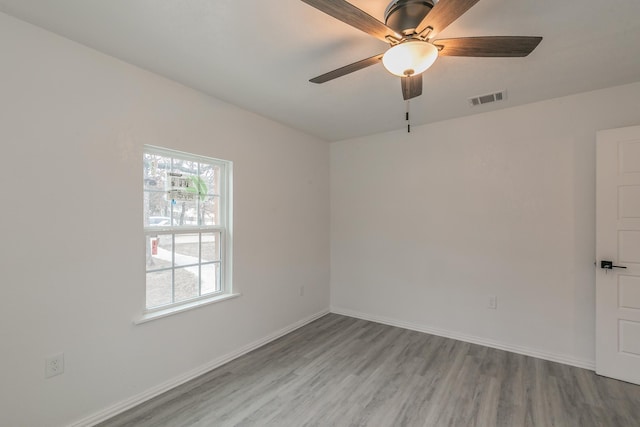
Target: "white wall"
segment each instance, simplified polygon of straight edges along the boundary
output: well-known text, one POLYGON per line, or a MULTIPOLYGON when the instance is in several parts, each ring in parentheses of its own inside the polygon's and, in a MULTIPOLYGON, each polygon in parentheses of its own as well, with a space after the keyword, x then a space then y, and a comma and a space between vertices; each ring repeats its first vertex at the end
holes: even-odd
POLYGON ((640 124, 640 83, 627 85, 414 128, 409 135, 403 130, 335 143, 331 147, 331 306, 334 311, 484 343, 581 366, 594 366, 595 138, 596 130, 640 124), (489 295, 498 296, 498 310, 486 309, 489 295))
POLYGON ((2 189, 0 216, 0 343, 0 426, 60 426, 69 424, 182 375, 329 308, 329 144, 247 112, 4 15, 0 13, 0 129, 2 189), (151 144, 234 161, 235 206, 234 279, 242 297, 137 326, 131 323, 144 306, 144 240, 142 236, 142 205, 141 164, 143 144, 151 144), (67 372, 50 380, 44 380, 44 357, 64 351, 67 372), (299 285, 306 285, 305 297, 299 297, 299 285))

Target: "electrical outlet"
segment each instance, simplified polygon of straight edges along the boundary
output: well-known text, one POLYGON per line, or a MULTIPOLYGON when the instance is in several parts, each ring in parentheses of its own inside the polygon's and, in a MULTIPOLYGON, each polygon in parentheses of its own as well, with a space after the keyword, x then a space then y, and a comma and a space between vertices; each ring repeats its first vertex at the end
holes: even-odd
POLYGON ((50 378, 62 374, 64 371, 64 353, 59 353, 59 354, 48 357, 45 360, 45 378, 50 378))
POLYGON ((304 296, 305 292, 305 286, 303 285, 301 286, 300 286, 299 290, 299 294, 300 296, 304 296))
POLYGON ((488 308, 491 309, 497 309, 497 296, 489 296, 488 301, 488 308))

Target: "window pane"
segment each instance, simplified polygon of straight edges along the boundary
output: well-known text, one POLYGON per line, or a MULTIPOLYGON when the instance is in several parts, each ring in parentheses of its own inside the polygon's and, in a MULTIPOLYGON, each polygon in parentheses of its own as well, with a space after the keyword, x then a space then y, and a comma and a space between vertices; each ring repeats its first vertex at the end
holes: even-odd
POLYGON ((166 172, 170 167, 170 158, 152 154, 145 153, 143 158, 144 172, 144 198, 143 202, 144 222, 145 226, 152 225, 159 220, 154 218, 150 222, 150 217, 170 217, 170 206, 165 195, 165 186, 166 172))
POLYGON ((171 216, 170 202, 167 201, 164 192, 144 192, 144 226, 167 226, 171 225, 171 221, 170 214, 171 216))
POLYGON ((197 219, 197 200, 189 201, 180 201, 176 200, 172 205, 174 225, 185 226, 193 226, 198 224, 197 219))
POLYGON ((173 158, 171 173, 167 175, 166 179, 167 183, 166 190, 169 191, 167 199, 171 200, 174 213, 174 219, 178 219, 178 225, 185 225, 189 224, 185 218, 185 209, 191 209, 193 218, 190 225, 197 225, 196 218, 195 206, 198 196, 198 163, 193 161, 179 159, 173 158), (186 206, 183 202, 190 202, 192 206, 186 206))
POLYGON ((202 234, 201 257, 201 262, 214 261, 218 261, 220 258, 220 233, 206 233, 202 234))
POLYGON ((220 216, 220 198, 217 196, 206 196, 205 200, 201 204, 201 225, 221 225, 220 216))
POLYGON ((175 268, 175 302, 178 302, 194 298, 199 296, 199 281, 198 274, 199 269, 198 265, 193 267, 179 268, 175 268))
POLYGON ((164 189, 164 181, 167 171, 169 171, 171 167, 171 158, 153 154, 145 153, 143 156, 143 161, 144 173, 143 177, 145 190, 152 189, 164 189))
POLYGON ((147 237, 147 271, 156 270, 164 268, 170 268, 172 265, 172 235, 157 235, 147 237))
POLYGON ((200 177, 206 187, 206 194, 210 194, 220 195, 220 178, 221 168, 219 165, 205 164, 200 163, 200 177))
POLYGON ((202 275, 201 292, 204 295, 209 293, 216 292, 221 290, 220 283, 220 266, 219 262, 214 264, 210 264, 202 265, 201 268, 202 275))
POLYGON ((152 308, 172 303, 172 270, 166 270, 168 271, 156 272, 150 272, 146 274, 146 304, 147 308, 152 308))
POLYGON ((199 234, 177 234, 175 237, 175 265, 177 266, 194 265, 199 263, 199 234))
POLYGON ((178 174, 194 176, 198 176, 198 163, 193 161, 173 158, 172 167, 172 172, 178 174))

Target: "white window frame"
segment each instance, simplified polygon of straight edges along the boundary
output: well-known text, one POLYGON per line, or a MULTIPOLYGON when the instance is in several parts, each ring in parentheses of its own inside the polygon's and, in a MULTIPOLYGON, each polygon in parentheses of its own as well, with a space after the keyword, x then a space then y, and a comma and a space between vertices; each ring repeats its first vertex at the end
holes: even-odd
MULTIPOLYGON (((164 226, 143 226, 143 232, 146 246, 149 239, 155 235, 171 235, 175 242, 175 235, 188 234, 198 234, 201 240, 202 234, 215 233, 220 233, 220 253, 219 270, 220 278, 219 283, 220 289, 214 292, 198 296, 193 298, 156 307, 148 308, 146 298, 142 315, 133 322, 142 323, 213 303, 236 297, 241 294, 233 292, 232 279, 232 208, 233 204, 232 195, 232 179, 233 165, 231 161, 202 156, 145 144, 143 154, 151 154, 183 160, 211 164, 220 167, 219 225, 175 226, 171 224, 164 226)), ((147 285, 146 253, 145 256, 145 296, 147 285)), ((198 267, 212 263, 199 261, 198 267)), ((175 246, 171 245, 174 258, 175 256, 175 246)), ((167 270, 177 268, 173 264, 167 270)), ((171 286, 176 286, 174 281, 171 286)), ((143 186, 143 192, 147 191, 143 186)))

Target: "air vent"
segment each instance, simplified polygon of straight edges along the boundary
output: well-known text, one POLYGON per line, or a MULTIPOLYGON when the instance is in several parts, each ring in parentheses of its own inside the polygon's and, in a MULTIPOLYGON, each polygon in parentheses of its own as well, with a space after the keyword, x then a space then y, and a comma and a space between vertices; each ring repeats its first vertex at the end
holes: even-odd
POLYGON ((485 95, 476 96, 468 99, 470 106, 473 107, 504 100, 506 99, 506 90, 502 91, 485 95))

